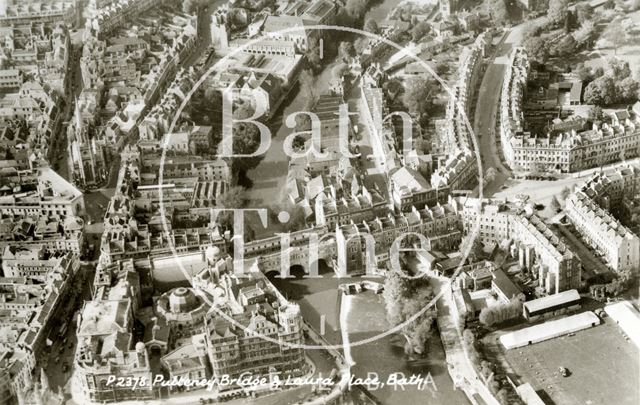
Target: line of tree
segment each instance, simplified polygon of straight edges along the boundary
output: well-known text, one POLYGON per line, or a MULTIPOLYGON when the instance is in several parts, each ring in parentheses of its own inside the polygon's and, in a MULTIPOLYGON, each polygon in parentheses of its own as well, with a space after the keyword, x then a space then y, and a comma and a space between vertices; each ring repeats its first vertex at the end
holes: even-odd
POLYGON ((630 287, 633 276, 632 272, 629 270, 621 270, 616 276, 613 280, 608 283, 604 284, 596 284, 590 286, 590 293, 593 297, 606 296, 612 297, 616 297, 620 295, 630 287))
POLYGON ((632 103, 640 97, 640 84, 632 76, 630 67, 628 62, 613 58, 608 61, 607 69, 597 69, 594 73, 594 78, 586 87, 584 93, 584 101, 588 104, 592 104, 603 107, 614 104, 627 103, 632 103))
MULTIPOLYGON (((388 322, 393 326, 397 326, 413 316, 420 311, 434 299, 434 293, 426 278, 410 279, 402 276, 394 271, 389 271, 386 277, 383 294, 388 322)), ((431 333, 431 327, 436 316, 434 305, 415 320, 402 328, 402 332, 406 340, 404 353, 411 354, 415 353, 425 355, 427 348, 427 343, 431 333)))
POLYGON ((462 336, 462 343, 470 362, 475 369, 482 377, 485 384, 490 391, 496 398, 501 405, 521 405, 522 402, 517 394, 509 395, 510 385, 505 383, 503 387, 496 379, 495 376, 498 371, 496 365, 489 361, 484 359, 482 354, 478 349, 478 344, 476 335, 471 329, 464 329, 462 336))
POLYGON ((486 307, 481 310, 479 317, 480 323, 486 326, 491 326, 519 318, 522 312, 522 301, 517 298, 513 298, 508 304, 498 304, 486 307))

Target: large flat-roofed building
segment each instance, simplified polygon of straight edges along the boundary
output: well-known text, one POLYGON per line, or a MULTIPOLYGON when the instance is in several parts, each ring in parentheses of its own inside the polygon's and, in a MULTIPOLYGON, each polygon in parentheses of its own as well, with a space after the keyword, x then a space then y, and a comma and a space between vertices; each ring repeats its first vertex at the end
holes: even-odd
POLYGON ((578 309, 580 305, 581 298, 576 289, 573 289, 525 302, 523 306, 523 314, 526 319, 531 321, 536 320, 547 315, 553 315, 558 311, 564 311, 578 309))
POLYGON ((537 343, 599 325, 601 322, 599 317, 592 312, 589 311, 578 314, 550 321, 537 325, 532 326, 502 335, 499 340, 504 347, 508 350, 537 343))
POLYGON ((633 342, 636 346, 640 348, 640 312, 635 308, 631 302, 627 301, 623 301, 615 304, 608 305, 604 308, 606 313, 614 320, 633 342))

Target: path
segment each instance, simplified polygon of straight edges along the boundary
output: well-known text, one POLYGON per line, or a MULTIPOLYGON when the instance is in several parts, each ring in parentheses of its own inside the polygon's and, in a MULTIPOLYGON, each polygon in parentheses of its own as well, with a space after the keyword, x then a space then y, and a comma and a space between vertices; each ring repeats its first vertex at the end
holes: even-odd
POLYGON ((437 296, 441 291, 445 291, 437 301, 438 317, 437 321, 446 354, 446 359, 449 372, 456 385, 463 390, 472 403, 477 404, 476 396, 480 396, 482 403, 493 405, 498 405, 497 401, 491 394, 486 386, 479 380, 475 371, 468 358, 462 345, 462 335, 455 312, 450 280, 443 277, 430 277, 430 282, 437 296))

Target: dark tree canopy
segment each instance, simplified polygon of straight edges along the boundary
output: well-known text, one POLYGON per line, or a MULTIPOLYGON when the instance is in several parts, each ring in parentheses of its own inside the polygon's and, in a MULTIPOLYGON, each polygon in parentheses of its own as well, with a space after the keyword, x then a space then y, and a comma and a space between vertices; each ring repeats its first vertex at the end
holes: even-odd
POLYGON ((568 9, 568 0, 549 0, 549 7, 547 15, 551 23, 557 26, 565 22, 567 17, 568 9))
POLYGON ((365 31, 377 34, 379 33, 379 28, 377 23, 375 19, 369 18, 365 23, 363 28, 365 31))
POLYGON ((341 60, 345 62, 349 62, 353 56, 354 57, 356 55, 356 51, 352 42, 342 41, 339 45, 338 53, 341 60))
POLYGON ((241 208, 245 206, 248 199, 246 189, 240 186, 234 186, 226 190, 218 199, 218 205, 225 208, 241 208))
POLYGON ((430 26, 428 22, 424 21, 417 23, 411 30, 412 41, 416 42, 423 38, 424 36, 430 32, 430 26))
POLYGON ((311 37, 308 42, 306 52, 305 50, 304 55, 310 68, 314 71, 321 69, 322 63, 321 52, 319 42, 315 37, 311 37))
POLYGON ((539 37, 529 37, 523 42, 523 46, 527 51, 527 53, 531 59, 533 59, 539 62, 543 62, 546 61, 549 55, 549 49, 548 44, 543 38, 539 37))
POLYGON ((434 95, 437 90, 437 84, 436 82, 425 77, 415 77, 410 79, 406 83, 406 89, 403 98, 403 102, 407 109, 412 113, 421 114, 426 113, 432 103, 434 95))
POLYGON ((491 17, 491 19, 495 25, 501 26, 505 25, 509 23, 509 15, 506 2, 505 0, 489 0, 486 2, 487 6, 487 10, 491 17))

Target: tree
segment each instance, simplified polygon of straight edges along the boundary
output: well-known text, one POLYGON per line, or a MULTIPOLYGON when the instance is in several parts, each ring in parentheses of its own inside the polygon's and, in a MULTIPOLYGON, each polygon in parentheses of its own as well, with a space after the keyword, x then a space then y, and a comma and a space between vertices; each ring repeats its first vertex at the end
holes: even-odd
POLYGON ((497 170, 493 167, 489 167, 486 171, 483 177, 483 181, 484 185, 486 185, 494 181, 497 174, 497 170))
POLYGON ((439 76, 445 75, 448 73, 450 69, 448 64, 444 62, 438 62, 436 65, 435 73, 436 72, 439 76))
POLYGON ((549 49, 547 41, 540 37, 529 37, 523 41, 523 46, 526 50, 531 59, 537 60, 538 62, 542 62, 546 61, 549 55, 549 49))
POLYGON ((593 40, 595 36, 595 25, 593 21, 588 20, 581 24, 578 30, 574 31, 574 37, 579 44, 590 44, 593 40))
POLYGON ((586 65, 582 64, 580 64, 574 71, 574 72, 582 82, 589 82, 593 80, 593 73, 591 70, 591 68, 586 65))
POLYGON ((300 74, 298 80, 300 91, 300 93, 305 101, 304 109, 307 111, 311 110, 317 101, 318 97, 315 86, 315 79, 311 70, 305 68, 300 74))
POLYGON ((572 23, 572 22, 574 18, 572 13, 570 12, 568 12, 566 18, 565 16, 564 25, 564 31, 567 35, 568 34, 571 32, 573 24, 572 23))
MULTIPOLYGON (((228 189, 220 195, 216 202, 216 206, 219 208, 228 208, 232 209, 243 208, 246 204, 248 200, 246 189, 243 187, 235 186, 228 189)), ((232 212, 224 211, 218 213, 217 222, 223 229, 233 229, 233 216, 232 212)), ((246 238, 255 233, 247 227, 248 223, 245 222, 244 238, 246 238)))
POLYGON ((195 0, 184 0, 182 4, 182 11, 186 14, 194 14, 198 6, 198 2, 195 0))
POLYGON ((582 25, 583 24, 587 21, 592 20, 593 16, 593 9, 586 3, 580 3, 576 5, 576 9, 577 19, 578 23, 582 25))
POLYGON ((568 10, 568 0, 549 0, 549 8, 547 14, 547 16, 552 24, 556 26, 564 22, 567 16, 568 10))
POLYGON ((640 89, 640 83, 639 83, 631 77, 627 77, 620 82, 619 83, 619 87, 620 91, 618 93, 619 97, 619 101, 627 103, 632 103, 638 99, 638 93, 640 89))
POLYGON ((553 196, 550 202, 550 205, 551 207, 556 213, 561 211, 561 205, 557 198, 554 196, 553 196))
POLYGON ((354 43, 343 41, 339 43, 339 51, 338 49, 339 58, 343 61, 347 63, 349 63, 352 58, 356 55, 356 52, 353 44, 354 43))
POLYGON ((501 404, 509 404, 508 393, 506 389, 502 388, 496 393, 496 397, 501 404))
POLYGON ((428 108, 431 104, 433 95, 436 91, 436 86, 435 82, 424 77, 414 77, 407 80, 405 92, 403 96, 403 103, 411 113, 421 114, 426 112, 428 108))
POLYGON ((613 78, 618 81, 631 77, 632 73, 628 62, 616 58, 612 58, 608 60, 608 68, 613 78))
POLYGON ((379 32, 379 28, 377 23, 375 19, 371 18, 370 18, 365 22, 363 30, 376 34, 380 33, 379 32))
MULTIPOLYGON (((387 273, 383 292, 388 322, 393 325, 399 325, 425 308, 434 297, 433 289, 429 285, 427 280, 423 278, 417 279, 409 279, 394 271, 387 273)), ((416 320, 403 327, 402 331, 407 341, 405 345, 405 353, 410 354, 415 353, 424 354, 426 343, 431 333, 431 326, 435 317, 435 311, 433 307, 422 313, 416 320)))
POLYGON ((470 249, 468 259, 474 262, 479 260, 484 254, 484 250, 483 245, 479 238, 475 236, 474 238, 472 234, 468 234, 463 237, 461 242, 460 249, 463 253, 468 249, 470 249), (471 245, 471 247, 468 246, 471 245))
POLYGON ((430 26, 428 22, 424 21, 423 21, 421 22, 420 22, 411 29, 411 34, 413 42, 417 42, 425 36, 430 30, 430 26))
POLYGON ((486 307, 481 310, 481 311, 479 315, 479 319, 480 323, 486 326, 490 326, 496 323, 495 315, 495 311, 490 308, 492 307, 486 307))
POLYGON ((393 271, 387 273, 384 284, 383 297, 384 298, 388 322, 394 326, 404 322, 402 309, 404 301, 410 294, 409 287, 407 284, 407 279, 393 271))
POLYGON ((404 88, 401 81, 395 78, 391 78, 384 83, 382 87, 385 92, 390 99, 393 100, 404 91, 404 88))
POLYGON ((575 54, 578 47, 578 44, 573 35, 569 34, 564 36, 561 40, 557 42, 553 48, 553 52, 554 56, 561 57, 569 56, 575 54))
POLYGON ((358 20, 362 18, 367 10, 368 6, 368 0, 347 0, 344 8, 348 15, 350 17, 354 20, 358 20))
POLYGON ((493 366, 490 362, 486 361, 482 361, 480 365, 480 372, 483 377, 484 377, 485 381, 489 379, 489 378, 493 373, 493 366))
POLYGON ((310 67, 314 71, 319 70, 322 64, 321 52, 320 48, 319 41, 316 37, 311 37, 308 42, 307 48, 304 55, 310 67))
POLYGON ((220 196, 217 201, 218 205, 224 208, 243 208, 248 200, 247 193, 245 188, 240 186, 229 187, 224 193, 223 192, 220 196))
POLYGON ((354 44, 354 50, 355 48, 357 54, 362 54, 367 47, 369 43, 369 38, 365 37, 359 37, 355 39, 354 44))
POLYGON ((564 187, 561 191, 560 195, 562 200, 566 200, 569 196, 571 194, 571 190, 567 187, 564 187))
POLYGON ((250 117, 254 114, 255 110, 248 100, 240 99, 234 106, 233 111, 233 117, 236 119, 246 119, 250 117))
POLYGON ((469 346, 473 346, 475 344, 476 340, 475 334, 470 330, 468 329, 463 330, 463 335, 464 343, 469 346))
POLYGON ((336 79, 341 79, 341 78, 349 73, 349 67, 344 63, 338 63, 332 70, 332 74, 335 80, 336 79))
POLYGON ((518 318, 521 314, 522 308, 522 301, 517 297, 513 297, 509 303, 505 304, 498 304, 483 308, 479 316, 479 322, 486 326, 491 326, 495 324, 499 324, 506 321, 518 318))
POLYGON ((246 10, 242 8, 232 8, 228 12, 227 19, 230 23, 232 27, 232 30, 245 28, 249 23, 249 17, 246 10))
POLYGON ((612 104, 617 100, 618 96, 616 93, 616 84, 613 78, 609 76, 602 76, 589 83, 586 88, 584 94, 584 99, 587 104, 592 104, 600 106, 604 106, 612 104))
POLYGON ((626 42, 626 30, 620 22, 612 21, 607 27, 602 34, 602 38, 608 41, 613 46, 614 50, 614 55, 618 55, 617 54, 618 47, 624 45, 626 42))
POLYGON ((490 0, 486 2, 487 6, 491 19, 495 24, 500 26, 505 25, 509 22, 509 14, 507 9, 507 5, 505 0, 490 0))
MULTIPOLYGON (((254 153, 259 148, 260 138, 260 134, 256 125, 249 123, 244 123, 240 122, 234 124, 233 129, 232 144, 234 154, 249 154, 254 153)), ((254 168, 263 157, 264 156, 257 156, 255 157, 234 157, 232 160, 232 166, 235 173, 241 173, 254 168)))
POLYGON ((290 203, 288 200, 270 207, 269 213, 270 212, 272 221, 279 223, 285 232, 291 232, 307 228, 307 217, 304 208, 299 205, 290 203), (279 212, 284 212, 288 213, 288 221, 284 223, 280 222, 279 212))

